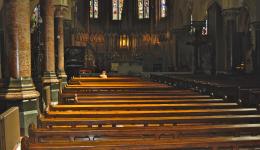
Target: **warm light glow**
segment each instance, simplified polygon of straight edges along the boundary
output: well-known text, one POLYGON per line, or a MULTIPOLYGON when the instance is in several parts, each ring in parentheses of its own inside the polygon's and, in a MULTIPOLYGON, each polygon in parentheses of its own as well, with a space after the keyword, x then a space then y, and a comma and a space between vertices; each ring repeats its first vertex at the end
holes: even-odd
POLYGON ((126 35, 121 35, 120 38, 120 48, 128 48, 129 46, 129 37, 126 35))

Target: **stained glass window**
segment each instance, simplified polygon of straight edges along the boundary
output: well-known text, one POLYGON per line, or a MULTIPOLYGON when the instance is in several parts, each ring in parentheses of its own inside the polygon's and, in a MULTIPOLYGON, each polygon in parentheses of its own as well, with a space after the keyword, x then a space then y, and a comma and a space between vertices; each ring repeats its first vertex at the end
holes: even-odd
POLYGON ((113 10, 112 11, 113 15, 112 19, 115 20, 121 20, 122 19, 122 15, 123 7, 124 0, 113 0, 112 4, 113 10))
POLYGON ((98 10, 98 0, 90 0, 90 18, 94 18, 97 19, 99 14, 97 13, 99 13, 98 10))
POLYGON ((40 14, 40 5, 37 5, 34 9, 31 19, 31 33, 32 33, 39 27, 40 23, 42 23, 43 22, 40 14))
POLYGON ((208 20, 206 20, 205 23, 205 25, 202 30, 202 35, 204 36, 208 35, 208 20))
POLYGON ((160 10, 161 18, 165 18, 167 15, 167 9, 166 0, 161 0, 160 3, 160 10))
POLYGON ((140 19, 144 19, 149 18, 149 0, 138 0, 138 18, 140 19))

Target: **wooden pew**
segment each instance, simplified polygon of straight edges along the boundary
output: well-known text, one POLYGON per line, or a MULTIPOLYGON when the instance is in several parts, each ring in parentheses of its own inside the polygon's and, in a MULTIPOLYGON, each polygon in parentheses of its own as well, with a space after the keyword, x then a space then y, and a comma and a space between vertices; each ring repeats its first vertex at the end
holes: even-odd
MULTIPOLYGON (((201 95, 190 90, 176 90, 176 88, 156 83, 144 82, 136 78, 118 77, 113 77, 108 80, 98 78, 72 79, 71 85, 67 85, 63 91, 65 96, 74 96, 78 104, 50 106, 45 116, 39 116, 39 128, 37 129, 32 125, 30 129, 30 139, 23 138, 23 149, 100 149, 179 149, 177 150, 190 148, 197 149, 205 149, 209 148, 216 149, 226 147, 237 149, 242 146, 251 147, 260 147, 260 136, 248 136, 251 135, 259 135, 260 131, 260 116, 255 108, 241 108, 237 103, 229 103, 223 102, 223 99, 215 99, 208 95, 201 95), (83 141, 87 139, 99 141, 83 141)), ((233 86, 227 86, 224 84, 216 82, 205 82, 198 80, 178 78, 175 84, 187 88, 196 88, 209 95, 212 91, 214 96, 226 96, 233 92, 233 86)), ((163 83, 171 82, 171 78, 167 77, 163 83)))
POLYGON ((104 78, 96 77, 75 77, 70 80, 73 82, 77 81, 90 82, 121 82, 119 81, 128 82, 140 82, 144 81, 144 80, 138 77, 109 77, 105 79, 104 78))
POLYGON ((106 104, 168 104, 187 103, 193 103, 191 102, 198 103, 206 103, 219 102, 223 102, 223 99, 172 99, 150 99, 146 100, 138 99, 118 99, 112 100, 104 99, 106 100, 100 99, 87 99, 75 97, 76 98, 72 98, 65 100, 62 101, 64 102, 59 104, 71 104, 89 105, 93 104, 97 105, 106 104))
POLYGON ((103 118, 108 117, 106 118, 113 117, 122 117, 120 118, 127 117, 158 117, 179 116, 207 116, 228 115, 252 115, 257 113, 257 112, 256 108, 237 108, 235 109, 211 109, 185 110, 156 110, 142 111, 128 110, 124 111, 120 110, 112 111, 111 110, 107 111, 89 111, 91 110, 85 111, 50 111, 46 112, 45 116, 48 118, 103 118))
POLYGON ((133 87, 115 86, 116 87, 103 86, 105 87, 96 86, 92 86, 87 88, 83 86, 78 87, 77 86, 73 87, 64 87, 71 92, 76 92, 76 93, 80 91, 85 92, 96 92, 101 91, 105 92, 104 91, 108 92, 119 91, 137 91, 144 90, 142 91, 149 90, 174 90, 175 88, 171 87, 173 88, 165 87, 149 87, 145 86, 133 87))
POLYGON ((119 125, 139 125, 148 126, 154 124, 164 125, 165 124, 175 124, 173 125, 182 124, 235 124, 242 123, 240 122, 247 123, 259 123, 260 121, 260 115, 219 115, 215 116, 186 116, 154 117, 126 117, 120 118, 122 117, 98 118, 47 118, 43 116, 39 116, 39 125, 42 127, 48 127, 50 128, 54 126, 69 126, 74 127, 82 125, 91 127, 94 125, 98 125, 100 128, 104 125, 110 125, 114 127, 118 126, 119 125))
POLYGON ((83 100, 94 100, 92 99, 99 100, 132 100, 136 99, 149 100, 159 99, 163 100, 168 99, 174 100, 189 99, 210 99, 211 97, 212 96, 204 95, 196 95, 178 96, 161 95, 157 96, 141 95, 91 95, 85 94, 87 95, 83 96, 77 94, 78 99, 83 100))
POLYGON ((249 124, 227 125, 205 125, 195 126, 191 125, 177 126, 168 126, 146 127, 129 127, 113 128, 109 127, 103 128, 86 128, 82 127, 72 128, 53 128, 49 129, 45 128, 37 128, 32 124, 29 128, 29 136, 30 142, 34 143, 47 142, 54 142, 55 138, 59 137, 65 139, 69 141, 76 141, 77 139, 81 139, 85 138, 92 140, 113 139, 118 138, 116 139, 125 138, 138 138, 142 139, 146 137, 150 138, 161 139, 165 137, 177 138, 194 136, 199 137, 205 137, 225 135, 233 136, 248 135, 260 135, 260 124, 249 124))
POLYGON ((101 150, 124 149, 156 149, 160 150, 164 149, 185 149, 189 148, 198 149, 204 148, 208 149, 209 148, 215 150, 219 148, 227 147, 236 150, 241 147, 250 148, 260 148, 260 136, 253 136, 229 137, 223 136, 225 137, 217 137, 207 138, 209 137, 193 138, 174 139, 150 140, 152 139, 146 140, 123 140, 95 141, 74 142, 58 143, 29 143, 28 139, 24 138, 22 142, 22 150, 49 150, 60 149, 65 150, 63 149, 78 150, 93 149, 97 150, 97 149, 101 150))
POLYGON ((98 110, 102 111, 107 110, 170 110, 175 109, 173 110, 182 109, 204 109, 223 108, 239 108, 238 104, 234 103, 221 103, 217 102, 219 103, 198 103, 178 104, 127 104, 107 105, 59 105, 51 106, 49 107, 51 111, 66 111, 64 110, 70 111, 75 110, 79 111, 86 110, 98 110))
MULTIPOLYGON (((182 77, 169 77, 167 78, 171 78, 167 80, 173 79, 172 80, 171 82, 176 82, 175 85, 176 87, 187 88, 191 88, 203 94, 211 95, 216 97, 223 98, 235 101, 238 99, 238 86, 236 85, 229 85, 224 83, 226 82, 221 83, 219 82, 207 81, 193 79, 182 77)), ((161 77, 156 77, 159 78, 161 77)))
POLYGON ((162 84, 154 82, 146 82, 148 81, 144 82, 85 82, 79 81, 78 83, 80 84, 68 84, 68 86, 87 86, 85 87, 94 86, 130 86, 128 87, 137 86, 156 86, 169 87, 169 86, 162 84))
MULTIPOLYGON (((195 94, 193 95, 198 94, 200 93, 189 90, 169 90, 163 91, 165 90, 161 90, 155 91, 157 90, 147 91, 148 90, 144 91, 139 90, 141 91, 130 91, 132 92, 127 91, 123 91, 109 92, 100 91, 88 93, 84 92, 79 92, 81 91, 75 92, 79 94, 85 95, 83 94, 94 95, 102 95, 100 94, 107 95, 130 95, 128 94, 137 95, 168 95, 188 94, 186 95, 195 94)), ((75 93, 74 91, 70 91, 69 89, 64 89, 62 94, 65 95, 74 95, 75 93)))
POLYGON ((113 83, 105 82, 90 82, 82 85, 66 85, 64 88, 63 92, 65 91, 74 92, 93 92, 104 91, 108 92, 125 91, 135 91, 146 90, 151 91, 151 90, 155 91, 162 90, 172 90, 176 89, 169 86, 161 84, 150 82, 130 83, 132 82, 117 82, 113 83))
POLYGON ((140 99, 134 99, 127 100, 129 99, 123 100, 118 99, 114 100, 98 100, 94 99, 90 100, 83 100, 77 97, 75 99, 75 104, 85 104, 83 105, 93 104, 97 105, 102 104, 163 104, 180 103, 207 103, 220 102, 224 102, 223 99, 188 99, 167 99, 169 100, 161 99, 150 99, 146 100, 140 99))
POLYGON ((212 99, 211 96, 203 95, 180 95, 182 96, 174 95, 134 95, 130 95, 132 94, 126 95, 106 95, 100 94, 102 95, 83 94, 75 94, 70 96, 66 95, 67 96, 61 95, 64 104, 72 104, 76 102, 81 102, 83 103, 87 101, 87 102, 93 100, 108 100, 106 101, 113 100, 153 100, 187 100, 206 99, 212 99))
POLYGON ((68 89, 63 89, 62 93, 62 97, 64 98, 73 96, 77 93, 78 96, 87 95, 120 95, 153 95, 167 95, 184 94, 198 94, 198 93, 191 90, 169 90, 163 91, 165 90, 160 90, 156 91, 156 90, 151 91, 145 90, 147 91, 118 91, 114 92, 98 91, 93 91, 90 93, 89 91, 88 93, 83 91, 71 91, 68 89))
POLYGON ((249 97, 248 90, 259 88, 260 88, 260 81, 258 77, 254 76, 247 75, 239 76, 226 76, 228 75, 220 76, 220 75, 215 77, 205 76, 194 76, 185 75, 181 77, 179 76, 162 76, 155 75, 151 76, 157 80, 167 80, 167 82, 173 82, 176 87, 181 87, 192 88, 202 93, 206 94, 210 94, 219 97, 233 100, 243 104, 243 105, 247 104, 248 105, 252 104, 255 106, 255 102, 248 101, 249 97))
POLYGON ((246 89, 248 88, 244 89, 246 88, 239 88, 239 99, 241 104, 242 102, 243 106, 245 106, 258 107, 256 106, 260 103, 256 100, 258 99, 256 97, 255 99, 252 93, 259 91, 260 91, 260 88, 252 88, 246 89))
POLYGON ((71 91, 67 89, 65 89, 62 94, 63 96, 63 97, 75 95, 76 92, 78 96, 79 95, 127 95, 125 96, 130 95, 137 95, 135 96, 141 95, 145 95, 158 96, 163 95, 161 96, 166 95, 173 95, 171 96, 176 95, 176 96, 180 95, 178 96, 185 95, 202 95, 196 92, 166 92, 168 91, 164 92, 147 92, 135 91, 131 92, 127 91, 115 92, 106 92, 102 91, 98 92, 93 92, 89 93, 82 91, 71 91))

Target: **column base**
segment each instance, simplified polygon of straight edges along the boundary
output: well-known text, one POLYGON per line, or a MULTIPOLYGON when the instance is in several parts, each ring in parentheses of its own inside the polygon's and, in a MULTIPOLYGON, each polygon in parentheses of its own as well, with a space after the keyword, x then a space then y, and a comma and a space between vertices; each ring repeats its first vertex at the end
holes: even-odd
POLYGON ((42 77, 43 91, 43 97, 46 104, 48 104, 49 102, 47 101, 51 101, 50 102, 50 104, 55 105, 58 103, 59 95, 58 97, 59 91, 59 81, 57 77, 55 72, 45 72, 43 78, 42 77))
POLYGON ((19 107, 20 119, 20 123, 21 135, 28 135, 28 128, 31 123, 37 124, 37 117, 39 112, 38 110, 39 106, 38 102, 39 98, 39 92, 35 90, 35 88, 33 82, 31 78, 23 78, 15 79, 12 78, 8 79, 4 79, 0 81, 0 105, 3 109, 7 110, 9 108, 14 106, 18 106, 19 107))
POLYGON ((65 72, 63 71, 64 72, 59 72, 57 76, 58 76, 59 79, 62 84, 62 89, 67 83, 67 76, 65 72))

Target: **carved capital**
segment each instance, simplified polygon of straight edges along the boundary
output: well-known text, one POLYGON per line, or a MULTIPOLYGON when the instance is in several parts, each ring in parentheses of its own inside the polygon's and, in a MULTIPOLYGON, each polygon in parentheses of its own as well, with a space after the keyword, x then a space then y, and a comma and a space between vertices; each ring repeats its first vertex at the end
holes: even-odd
POLYGON ((68 7, 66 6, 60 5, 56 5, 55 8, 55 17, 58 18, 63 18, 66 14, 68 11, 68 7))

